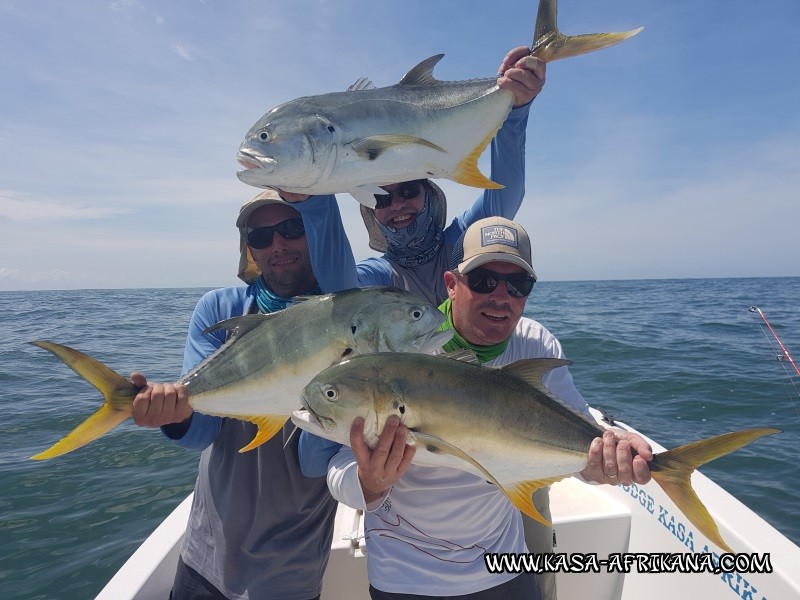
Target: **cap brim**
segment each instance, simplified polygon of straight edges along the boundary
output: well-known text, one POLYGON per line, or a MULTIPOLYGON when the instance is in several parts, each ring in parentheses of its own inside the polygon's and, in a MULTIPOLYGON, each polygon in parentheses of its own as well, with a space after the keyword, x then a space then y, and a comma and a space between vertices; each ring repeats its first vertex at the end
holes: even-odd
POLYGON ((457 269, 460 273, 465 274, 485 264, 492 262, 504 262, 516 265, 524 269, 527 273, 535 278, 536 274, 532 267, 521 257, 511 254, 503 252, 490 252, 475 256, 459 264, 457 269))

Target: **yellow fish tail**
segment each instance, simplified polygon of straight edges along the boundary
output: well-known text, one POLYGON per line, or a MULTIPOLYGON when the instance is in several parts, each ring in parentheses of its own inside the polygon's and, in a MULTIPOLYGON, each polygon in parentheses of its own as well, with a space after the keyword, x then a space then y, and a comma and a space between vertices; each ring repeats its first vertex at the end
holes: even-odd
POLYGON ((693 489, 690 480, 691 475, 700 465, 730 453, 764 436, 781 432, 772 428, 754 428, 724 434, 684 445, 656 455, 649 464, 652 477, 661 487, 676 505, 703 535, 727 552, 733 551, 723 540, 715 522, 693 489))
POLYGON ((540 0, 534 34, 534 38, 530 54, 547 62, 577 56, 618 44, 642 31, 643 27, 623 32, 586 34, 574 36, 566 36, 559 31, 557 25, 557 0, 540 0))
POLYGON ((47 450, 31 457, 34 460, 46 460, 72 451, 98 438, 132 415, 132 401, 140 389, 135 385, 105 365, 87 355, 66 346, 46 341, 33 341, 32 344, 49 351, 102 393, 105 399, 104 404, 92 415, 67 435, 47 450))

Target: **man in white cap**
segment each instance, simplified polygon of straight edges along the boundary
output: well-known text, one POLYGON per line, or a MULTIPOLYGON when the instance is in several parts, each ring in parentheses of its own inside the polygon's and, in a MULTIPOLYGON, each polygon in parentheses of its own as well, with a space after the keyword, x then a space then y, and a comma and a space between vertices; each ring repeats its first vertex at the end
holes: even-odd
MULTIPOLYGON (((351 447, 343 447, 328 463, 328 483, 334 498, 364 511, 372 599, 377 600, 406 600, 444 596, 485 600, 491 599, 536 598, 555 598, 555 577, 488 573, 483 558, 484 552, 552 552, 552 531, 538 524, 530 539, 524 535, 521 515, 497 488, 481 478, 456 469, 423 467, 410 463, 414 448, 406 446, 407 429, 391 417, 373 450, 363 441, 363 420, 356 419, 351 430, 351 447)), ((501 217, 491 217, 472 224, 456 246, 453 269, 444 274, 448 297, 441 307, 456 335, 444 349, 472 348, 481 363, 497 367, 526 358, 565 358, 558 340, 538 322, 522 317, 525 303, 536 281, 528 235, 520 225, 501 217)), ((651 478, 646 461, 652 458, 652 450, 640 435, 608 431, 588 447, 587 467, 579 474, 587 481, 614 484, 645 483, 651 478)), ((562 400, 588 415, 587 404, 575 387, 566 366, 549 371, 542 382, 562 400)), ((550 519, 546 488, 533 496, 539 512, 550 519)), ((318 466, 302 463, 305 473, 314 472, 318 466)))
MULTIPOLYGON (((134 372, 131 380, 144 388, 133 402, 133 418, 139 426, 160 427, 166 436, 180 446, 202 452, 192 506, 171 596, 171 600, 265 598, 300 600, 319 598, 322 578, 328 560, 336 504, 329 493, 324 479, 305 478, 299 469, 297 435, 283 448, 293 428, 290 421, 281 434, 249 452, 238 453, 255 435, 255 426, 248 422, 205 415, 191 410, 183 386, 147 382, 143 374, 134 372)), ((191 318, 184 356, 183 374, 187 372, 225 343, 224 331, 202 334, 206 328, 228 318, 254 312, 272 312, 286 307, 294 296, 336 291, 358 286, 349 246, 341 248, 341 256, 320 247, 312 227, 342 226, 337 205, 324 198, 313 198, 301 205, 290 205, 274 191, 263 192, 242 205, 236 224, 240 234, 239 277, 249 285, 212 290, 200 299, 191 318)))

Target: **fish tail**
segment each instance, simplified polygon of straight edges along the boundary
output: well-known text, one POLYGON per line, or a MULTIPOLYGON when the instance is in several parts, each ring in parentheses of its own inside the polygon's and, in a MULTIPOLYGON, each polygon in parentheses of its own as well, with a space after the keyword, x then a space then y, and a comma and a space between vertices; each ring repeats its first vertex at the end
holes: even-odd
POLYGON ((684 445, 656 455, 649 464, 652 477, 690 521, 710 540, 727 552, 732 552, 731 548, 724 542, 712 517, 691 486, 690 478, 692 473, 701 465, 732 452, 764 436, 781 432, 773 428, 753 428, 720 435, 684 445))
POLYGON ((557 28, 557 0, 540 0, 535 28, 531 54, 547 62, 572 57, 602 49, 619 43, 639 33, 643 27, 623 32, 587 34, 572 36, 563 35, 557 28))
POLYGON ((140 388, 97 360, 69 347, 46 341, 35 341, 31 344, 49 351, 102 393, 106 401, 99 409, 71 432, 47 450, 31 457, 34 460, 46 460, 72 451, 98 438, 132 415, 132 402, 140 388))

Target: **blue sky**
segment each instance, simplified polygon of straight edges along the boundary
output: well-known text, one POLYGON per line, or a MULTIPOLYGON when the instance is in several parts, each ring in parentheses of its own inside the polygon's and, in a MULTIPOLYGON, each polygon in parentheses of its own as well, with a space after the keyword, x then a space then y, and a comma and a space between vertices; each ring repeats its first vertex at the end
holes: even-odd
MULTIPOLYGON (((248 128, 269 108, 299 96, 343 90, 362 75, 381 86, 394 84, 411 66, 433 54, 446 53, 434 72, 443 81, 492 76, 507 50, 531 42, 537 2, 438 0, 383 3, 365 0, 175 1, 0 0, 0 66, 4 91, 0 96, 0 290, 132 287, 224 286, 237 283, 238 242, 234 222, 240 203, 259 191, 237 181, 235 154, 248 128)), ((517 218, 533 236, 535 268, 543 280, 800 275, 800 35, 800 4, 795 0, 709 0, 560 0, 559 27, 566 34, 646 28, 640 35, 612 49, 549 64, 546 87, 532 107, 528 130, 526 199, 517 218)), ((345 194, 338 197, 357 259, 371 255, 355 201, 345 194)), ((451 217, 471 204, 477 192, 445 181, 451 217)))

